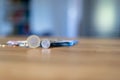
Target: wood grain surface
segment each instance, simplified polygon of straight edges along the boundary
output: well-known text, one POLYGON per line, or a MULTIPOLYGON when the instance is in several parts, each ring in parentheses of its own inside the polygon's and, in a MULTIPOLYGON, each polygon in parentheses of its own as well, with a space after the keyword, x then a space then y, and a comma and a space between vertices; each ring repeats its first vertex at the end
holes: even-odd
MULTIPOLYGON (((0 47, 0 80, 120 80, 120 39, 85 39, 81 38, 83 39, 79 39, 79 43, 77 45, 70 47, 57 47, 46 49, 38 48, 34 49, 18 47, 0 47)), ((7 41, 8 40, 16 40, 23 39, 25 38, 0 38, 0 42, 3 43, 7 41)))

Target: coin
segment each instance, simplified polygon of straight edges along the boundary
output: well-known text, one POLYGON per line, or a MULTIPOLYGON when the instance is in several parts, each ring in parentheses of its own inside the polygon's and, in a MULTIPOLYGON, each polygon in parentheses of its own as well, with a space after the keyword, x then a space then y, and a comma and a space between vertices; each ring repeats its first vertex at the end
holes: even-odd
POLYGON ((27 41, 29 48, 36 48, 40 46, 40 38, 39 37, 35 35, 32 35, 28 37, 27 40, 27 41))
POLYGON ((41 47, 44 48, 49 48, 51 44, 50 40, 46 39, 45 39, 41 41, 41 47))

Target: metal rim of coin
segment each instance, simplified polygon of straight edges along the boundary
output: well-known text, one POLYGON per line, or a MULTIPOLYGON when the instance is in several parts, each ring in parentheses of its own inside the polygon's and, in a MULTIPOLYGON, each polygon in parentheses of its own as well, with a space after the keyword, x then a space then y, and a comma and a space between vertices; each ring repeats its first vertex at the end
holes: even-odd
POLYGON ((28 47, 31 48, 36 48, 40 46, 40 38, 39 37, 35 35, 32 35, 27 38, 28 47))

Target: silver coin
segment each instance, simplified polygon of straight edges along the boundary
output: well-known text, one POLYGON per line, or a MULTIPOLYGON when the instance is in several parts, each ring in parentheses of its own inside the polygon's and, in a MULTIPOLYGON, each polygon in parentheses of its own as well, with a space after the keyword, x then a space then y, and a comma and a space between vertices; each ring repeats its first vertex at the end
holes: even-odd
POLYGON ((50 40, 46 39, 45 39, 41 41, 41 47, 44 48, 49 48, 51 44, 50 40))
POLYGON ((36 48, 40 46, 40 38, 39 37, 35 35, 32 35, 28 37, 27 40, 27 41, 29 48, 36 48))

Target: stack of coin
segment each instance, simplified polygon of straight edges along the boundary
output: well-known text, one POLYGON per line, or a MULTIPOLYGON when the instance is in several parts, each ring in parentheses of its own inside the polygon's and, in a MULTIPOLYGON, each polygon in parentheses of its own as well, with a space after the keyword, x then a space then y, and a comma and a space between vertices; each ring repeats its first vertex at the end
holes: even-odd
MULTIPOLYGON (((8 41, 6 44, 9 46, 15 46, 24 47, 35 48, 39 47, 46 48, 54 47, 67 46, 72 46, 78 43, 78 41, 76 40, 54 40, 46 39, 40 40, 39 36, 33 35, 29 36, 25 41, 8 41)), ((4 47, 3 44, 2 46, 4 47)))

